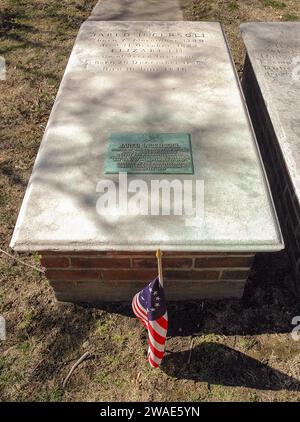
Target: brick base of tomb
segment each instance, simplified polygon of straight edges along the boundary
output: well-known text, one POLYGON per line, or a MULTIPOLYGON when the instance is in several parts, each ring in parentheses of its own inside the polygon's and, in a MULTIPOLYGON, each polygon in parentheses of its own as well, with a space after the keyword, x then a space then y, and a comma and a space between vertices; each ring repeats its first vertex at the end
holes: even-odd
MULTIPOLYGON (((41 252, 41 263, 46 269, 46 275, 59 301, 98 303, 108 301, 130 301, 133 295, 142 288, 157 275, 157 264, 154 253, 142 252, 41 252)), ((222 253, 209 253, 165 252, 163 258, 164 280, 167 299, 172 301, 206 299, 241 298, 254 258, 254 254, 222 253)))

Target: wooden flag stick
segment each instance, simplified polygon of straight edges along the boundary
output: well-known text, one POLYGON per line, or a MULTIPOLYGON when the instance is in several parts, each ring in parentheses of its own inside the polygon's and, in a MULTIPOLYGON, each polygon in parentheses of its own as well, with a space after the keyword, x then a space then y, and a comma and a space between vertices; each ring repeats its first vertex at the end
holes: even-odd
POLYGON ((162 286, 163 286, 163 279, 162 262, 162 253, 160 249, 158 249, 156 253, 156 255, 158 263, 158 270, 159 280, 162 286))

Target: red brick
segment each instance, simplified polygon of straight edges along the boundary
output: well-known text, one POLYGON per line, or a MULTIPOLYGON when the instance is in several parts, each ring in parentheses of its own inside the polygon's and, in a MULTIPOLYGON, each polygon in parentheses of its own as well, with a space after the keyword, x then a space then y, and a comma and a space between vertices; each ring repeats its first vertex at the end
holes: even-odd
POLYGON ((219 280, 220 274, 220 272, 211 270, 205 271, 181 271, 171 270, 168 270, 164 271, 164 277, 167 281, 178 280, 214 280, 214 281, 219 280))
POLYGON ((187 269, 191 269, 193 264, 193 259, 191 258, 163 258, 162 261, 163 264, 163 268, 171 268, 187 269))
POLYGON ((167 256, 173 257, 177 257, 175 256, 187 258, 190 257, 203 257, 218 256, 222 257, 233 256, 247 256, 251 255, 252 256, 254 254, 247 252, 249 253, 240 252, 242 253, 236 252, 209 252, 211 251, 203 252, 181 252, 175 251, 177 252, 165 251, 167 252, 163 252, 163 257, 169 257, 167 256))
POLYGON ((64 268, 69 267, 69 260, 67 257, 53 256, 42 256, 41 260, 41 264, 43 267, 50 268, 64 268))
MULTIPOLYGON (((171 268, 190 269, 192 266, 193 262, 191 258, 189 259, 177 258, 163 258, 162 262, 163 264, 163 268, 171 268)), ((138 259, 138 258, 133 260, 133 267, 136 268, 157 268, 157 260, 156 258, 150 259, 142 258, 138 259)))
POLYGON ((120 281, 124 280, 137 281, 147 281, 149 282, 154 279, 157 275, 157 270, 118 270, 106 270, 108 271, 102 270, 103 281, 104 280, 108 280, 106 281, 113 280, 120 281))
POLYGON ((107 254, 109 256, 118 256, 118 255, 122 256, 126 255, 131 257, 142 256, 142 257, 146 256, 151 258, 151 257, 155 256, 155 251, 151 252, 152 251, 108 251, 107 254))
POLYGON ((46 271, 46 275, 50 280, 65 281, 88 281, 99 280, 101 279, 101 275, 100 271, 86 270, 79 270, 75 271, 69 270, 48 270, 46 271))
POLYGON ((234 268, 238 267, 245 268, 250 268, 253 262, 253 257, 222 257, 224 258, 216 257, 212 257, 210 258, 197 258, 195 261, 195 267, 198 268, 210 268, 214 267, 215 268, 220 268, 229 267, 234 268))
POLYGON ((76 282, 68 281, 61 281, 51 280, 50 283, 51 286, 54 290, 57 293, 65 290, 76 289, 76 282))
POLYGON ((221 280, 245 280, 247 279, 249 275, 249 271, 225 271, 222 273, 221 280))
POLYGON ((67 254, 71 257, 80 257, 84 258, 89 257, 105 257, 107 256, 107 252, 97 251, 91 251, 73 252, 74 251, 70 252, 67 254))
POLYGON ((79 257, 73 258, 71 258, 71 263, 72 267, 77 268, 130 268, 130 259, 128 258, 97 258, 79 257))
POLYGON ((71 256, 95 256, 93 255, 106 256, 108 252, 104 251, 90 251, 86 250, 88 251, 40 251, 39 253, 40 255, 66 256, 70 257, 71 256))

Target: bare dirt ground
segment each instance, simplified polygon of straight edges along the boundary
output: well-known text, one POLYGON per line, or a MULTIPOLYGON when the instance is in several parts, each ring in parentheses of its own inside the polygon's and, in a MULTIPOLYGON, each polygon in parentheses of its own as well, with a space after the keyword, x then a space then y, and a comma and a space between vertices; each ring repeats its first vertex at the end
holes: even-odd
MULTIPOLYGON (((300 314, 300 305, 290 289, 291 278, 284 252, 273 256, 261 255, 257 257, 255 266, 242 301, 196 302, 189 304, 169 305, 170 326, 166 357, 160 370, 151 370, 145 360, 146 338, 144 330, 133 316, 129 306, 120 305, 93 307, 57 304, 46 279, 39 273, 0 254, 0 314, 7 320, 7 340, 0 342, 0 401, 121 401, 142 400, 177 401, 300 401, 300 342, 293 341, 291 335, 293 317, 300 314), (93 355, 74 372, 66 389, 62 389, 62 381, 71 366, 87 350, 93 355), (191 338, 194 343, 189 363, 191 338)), ((42 135, 70 52, 80 24, 89 14, 96 0, 35 0, 0 0, 0 55, 6 58, 8 78, 0 83, 0 248, 7 250, 9 242, 42 135)), ((185 2, 185 19, 202 20, 219 20, 223 23, 238 69, 242 70, 244 52, 238 28, 241 21, 264 20, 296 20, 300 18, 300 1, 283 0, 205 1, 185 2)), ((38 266, 38 256, 24 256, 24 261, 38 266)))

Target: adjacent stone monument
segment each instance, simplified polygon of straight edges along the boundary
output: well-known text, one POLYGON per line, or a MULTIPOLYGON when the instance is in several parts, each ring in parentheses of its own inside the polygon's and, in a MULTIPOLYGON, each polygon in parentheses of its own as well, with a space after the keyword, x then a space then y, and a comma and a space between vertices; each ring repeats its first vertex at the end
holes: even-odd
POLYGON ((276 251, 283 248, 281 235, 261 160, 235 72, 221 27, 218 23, 196 22, 106 22, 89 20, 82 25, 67 67, 38 155, 16 226, 11 245, 16 251, 39 251, 49 279, 59 299, 64 301, 91 302, 131 300, 133 294, 157 274, 155 250, 160 247, 164 252, 163 262, 166 292, 169 300, 235 297, 241 297, 255 253, 259 251, 276 251), (168 203, 168 188, 173 195, 168 203))
POLYGON ((295 276, 295 284, 300 294, 300 185, 300 43, 300 22, 297 23, 248 23, 241 26, 242 33, 247 51, 243 81, 243 87, 255 130, 258 138, 281 224, 287 249, 290 257, 295 276))

